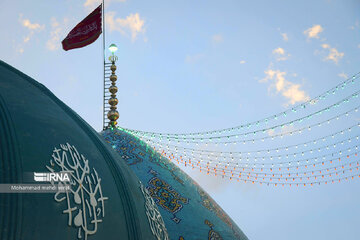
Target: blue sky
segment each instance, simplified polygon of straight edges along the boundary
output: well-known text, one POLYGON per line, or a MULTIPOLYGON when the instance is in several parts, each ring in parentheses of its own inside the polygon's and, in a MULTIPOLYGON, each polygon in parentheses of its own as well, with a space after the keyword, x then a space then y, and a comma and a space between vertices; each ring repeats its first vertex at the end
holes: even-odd
MULTIPOLYGON (((158 1, 106 0, 106 45, 118 44, 118 74, 119 125, 128 128, 157 132, 171 132, 175 133, 201 131, 231 127, 278 113, 310 99, 327 90, 359 71, 360 37, 360 1, 158 1)), ((61 49, 61 41, 73 27, 99 4, 94 0, 39 1, 1 0, 0 5, 0 27, 2 34, 0 41, 0 59, 17 68, 45 85, 96 129, 100 132, 102 125, 102 38, 87 47, 66 52, 61 49)), ((240 183, 203 175, 194 170, 184 169, 195 178, 226 211, 251 240, 267 239, 285 240, 294 239, 359 239, 360 189, 359 180, 312 187, 292 188, 271 187, 240 183)), ((327 134, 350 125, 359 120, 359 115, 351 115, 350 119, 340 120, 333 126, 287 140, 291 142, 300 142, 327 134)), ((359 89, 356 84, 317 108, 335 102, 359 89)), ((278 142, 255 146, 259 149, 287 144, 278 142)), ((339 114, 346 109, 340 108, 331 115, 339 114)), ((346 107, 350 109, 359 103, 355 102, 346 107)))

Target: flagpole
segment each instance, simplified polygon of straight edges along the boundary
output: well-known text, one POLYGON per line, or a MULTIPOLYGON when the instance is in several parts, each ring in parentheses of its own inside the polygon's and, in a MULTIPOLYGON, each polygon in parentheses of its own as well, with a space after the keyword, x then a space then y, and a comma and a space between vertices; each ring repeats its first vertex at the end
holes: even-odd
POLYGON ((104 0, 102 0, 102 13, 103 31, 103 72, 103 106, 103 129, 105 125, 104 111, 105 113, 105 14, 104 12, 105 8, 104 4, 104 0))
MULTIPOLYGON (((104 11, 105 9, 104 4, 104 0, 102 0, 102 4, 103 10, 102 8, 103 22, 103 49, 104 63, 105 63, 105 15, 104 11)), ((104 71, 105 69, 105 65, 104 66, 104 71)))

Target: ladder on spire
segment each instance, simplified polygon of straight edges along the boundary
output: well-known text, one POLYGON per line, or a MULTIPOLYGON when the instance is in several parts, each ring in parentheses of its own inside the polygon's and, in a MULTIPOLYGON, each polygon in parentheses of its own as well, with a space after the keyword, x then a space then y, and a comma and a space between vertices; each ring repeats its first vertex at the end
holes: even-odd
POLYGON ((107 128, 109 124, 110 120, 107 118, 107 114, 110 110, 110 105, 108 102, 109 98, 110 100, 111 95, 109 91, 109 86, 110 88, 111 84, 110 78, 111 72, 110 68, 111 64, 110 62, 104 62, 104 76, 103 97, 103 130, 107 128))

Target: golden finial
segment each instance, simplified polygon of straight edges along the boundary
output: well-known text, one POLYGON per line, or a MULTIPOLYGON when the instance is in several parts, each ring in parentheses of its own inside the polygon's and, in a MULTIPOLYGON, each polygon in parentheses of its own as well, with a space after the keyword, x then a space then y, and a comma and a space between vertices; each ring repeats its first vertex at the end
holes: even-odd
POLYGON ((109 58, 112 64, 110 68, 111 70, 110 81, 111 79, 111 86, 109 87, 109 91, 111 94, 111 96, 108 102, 110 105, 110 110, 107 114, 108 119, 110 120, 109 125, 109 127, 116 127, 117 123, 117 119, 119 118, 119 114, 117 110, 118 99, 116 98, 116 94, 118 90, 116 86, 117 76, 115 75, 116 67, 115 62, 116 62, 118 58, 114 54, 117 49, 117 47, 114 43, 109 46, 109 50, 110 50, 112 54, 109 58))

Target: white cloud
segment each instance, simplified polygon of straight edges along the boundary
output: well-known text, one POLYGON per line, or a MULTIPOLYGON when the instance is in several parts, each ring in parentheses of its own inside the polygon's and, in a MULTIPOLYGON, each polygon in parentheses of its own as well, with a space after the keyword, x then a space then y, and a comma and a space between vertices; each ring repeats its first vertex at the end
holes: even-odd
POLYGON ((90 7, 88 8, 92 7, 90 8, 100 5, 102 2, 102 0, 86 0, 84 4, 84 7, 90 7))
POLYGON ((65 38, 65 28, 64 26, 68 25, 68 19, 66 18, 65 17, 62 24, 60 24, 54 17, 52 18, 51 19, 51 24, 50 38, 47 42, 46 44, 46 48, 49 50, 54 51, 60 48, 61 46, 62 37, 63 38, 65 38))
POLYGON ((359 43, 357 47, 360 48, 360 44, 359 43))
POLYGON ((273 50, 274 55, 275 54, 284 55, 285 51, 284 49, 279 47, 279 48, 273 50))
POLYGON ((308 101, 310 98, 306 92, 300 89, 302 85, 293 83, 287 80, 286 79, 285 77, 287 73, 286 72, 282 72, 279 70, 275 70, 269 69, 265 71, 266 77, 259 81, 261 82, 265 82, 272 81, 271 86, 270 84, 269 90, 273 89, 274 88, 276 89, 276 93, 279 93, 289 100, 288 104, 292 104, 293 105, 297 103, 297 102, 301 102, 308 101))
POLYGON ((267 130, 267 134, 270 136, 274 136, 279 134, 283 134, 287 133, 292 132, 295 130, 294 126, 290 125, 286 125, 283 127, 275 129, 271 129, 267 130))
POLYGON ((286 54, 285 50, 283 48, 279 47, 275 49, 274 49, 272 53, 276 56, 276 60, 278 61, 282 61, 287 60, 290 56, 290 54, 286 54))
POLYGON ((330 48, 332 47, 328 44, 323 44, 320 46, 324 49, 325 49, 329 50, 329 54, 326 56, 324 60, 329 60, 334 62, 334 63, 338 64, 339 60, 343 58, 344 54, 343 52, 339 52, 336 48, 330 48))
POLYGON ((28 42, 30 40, 30 36, 26 36, 23 40, 24 43, 28 42))
POLYGON ((212 38, 213 43, 218 43, 223 42, 223 36, 220 34, 215 34, 217 35, 213 35, 212 38))
POLYGON ((312 38, 319 38, 319 34, 323 31, 323 29, 321 25, 314 25, 314 26, 308 29, 303 32, 309 39, 312 38))
POLYGON ((17 52, 21 54, 25 51, 24 50, 22 47, 20 47, 16 49, 17 52))
MULTIPOLYGON (((86 8, 89 9, 94 8, 98 6, 102 3, 102 0, 86 0, 84 4, 82 5, 86 8)), ((108 6, 110 3, 115 2, 126 2, 126 0, 106 0, 105 5, 106 6, 108 6)))
POLYGON ((283 92, 282 90, 282 95, 290 100, 290 104, 294 104, 298 102, 302 102, 306 101, 310 99, 308 95, 302 90, 300 90, 300 84, 296 84, 288 82, 287 87, 283 92))
POLYGON ((241 60, 240 63, 241 64, 245 64, 247 62, 245 60, 241 60))
POLYGON ((286 33, 281 33, 281 35, 284 41, 287 42, 288 41, 288 37, 286 33))
POLYGON ((22 53, 24 52, 24 45, 31 40, 31 39, 35 32, 39 32, 43 30, 44 30, 45 26, 38 23, 31 22, 29 19, 23 19, 23 14, 20 14, 19 17, 19 21, 22 26, 27 29, 27 34, 23 39, 22 43, 20 44, 16 47, 16 51, 21 54, 22 53))
POLYGON ((131 14, 124 19, 119 18, 115 18, 115 12, 107 12, 105 16, 106 24, 107 26, 110 31, 117 31, 126 36, 131 35, 132 42, 133 41, 135 41, 139 33, 145 33, 145 29, 144 26, 145 20, 141 19, 139 13, 131 14))
POLYGON ((188 63, 192 64, 198 61, 205 56, 203 55, 205 54, 197 54, 193 55, 187 55, 185 59, 185 62, 188 63))
POLYGON ((346 79, 348 79, 348 78, 347 74, 346 74, 342 72, 343 73, 338 74, 339 77, 346 79))
POLYGON ((29 29, 30 30, 42 30, 44 29, 44 25, 41 25, 37 23, 30 23, 32 22, 28 19, 22 19, 22 16, 20 15, 22 26, 29 29))

